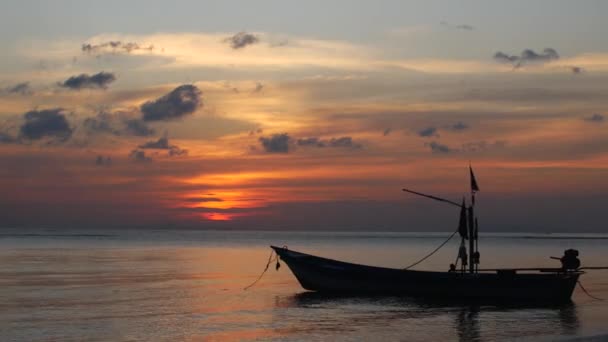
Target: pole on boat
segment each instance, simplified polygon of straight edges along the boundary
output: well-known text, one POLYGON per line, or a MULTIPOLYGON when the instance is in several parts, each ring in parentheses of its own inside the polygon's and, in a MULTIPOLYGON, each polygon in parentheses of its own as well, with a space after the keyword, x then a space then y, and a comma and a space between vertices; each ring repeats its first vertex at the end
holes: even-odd
POLYGON ((469 165, 470 175, 471 199, 471 204, 468 211, 469 217, 468 223, 469 227, 469 254, 469 269, 470 273, 475 273, 478 268, 479 260, 478 241, 478 224, 477 219, 474 214, 475 199, 475 195, 479 188, 472 169, 471 165, 469 165))
POLYGON ((473 205, 470 205, 467 211, 468 215, 468 216, 469 240, 469 270, 470 274, 475 272, 474 255, 475 250, 474 247, 474 212, 473 205))
POLYGON ((450 200, 435 196, 422 193, 407 189, 403 188, 402 191, 414 194, 432 199, 457 206, 459 207, 462 205, 458 203, 450 200))

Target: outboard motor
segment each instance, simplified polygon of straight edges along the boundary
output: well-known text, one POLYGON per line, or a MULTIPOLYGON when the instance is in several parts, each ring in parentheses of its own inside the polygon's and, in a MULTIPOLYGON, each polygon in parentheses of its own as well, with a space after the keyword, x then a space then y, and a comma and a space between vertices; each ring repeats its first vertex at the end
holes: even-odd
POLYGON ((579 254, 578 250, 572 249, 568 249, 564 251, 564 255, 560 258, 561 263, 564 270, 575 270, 579 268, 581 263, 579 259, 578 258, 579 254))

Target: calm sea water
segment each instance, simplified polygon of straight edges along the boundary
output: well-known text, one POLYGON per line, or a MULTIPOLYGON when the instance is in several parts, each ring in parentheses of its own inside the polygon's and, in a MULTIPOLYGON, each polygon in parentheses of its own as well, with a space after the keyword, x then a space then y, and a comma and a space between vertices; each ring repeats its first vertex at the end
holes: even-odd
MULTIPOLYGON (((263 340, 391 341, 512 340, 568 340, 583 336, 608 336, 608 302, 591 299, 577 288, 572 304, 554 307, 510 307, 430 304, 405 298, 330 298, 313 295, 302 290, 285 264, 277 271, 271 268, 258 284, 247 291, 242 290, 263 271, 270 252, 268 244, 287 245, 292 249, 353 262, 392 267, 404 267, 430 251, 450 234, 376 233, 313 233, 168 231, 0 231, 0 341, 220 341, 263 340)), ((558 264, 548 256, 560 256, 565 248, 579 248, 584 265, 608 265, 608 236, 502 235, 483 235, 480 241, 483 267, 536 266, 554 267, 558 264)), ((596 271, 583 275, 582 284, 596 297, 608 298, 608 271, 596 271)), ((445 270, 456 254, 458 242, 453 241, 417 269, 445 270)))

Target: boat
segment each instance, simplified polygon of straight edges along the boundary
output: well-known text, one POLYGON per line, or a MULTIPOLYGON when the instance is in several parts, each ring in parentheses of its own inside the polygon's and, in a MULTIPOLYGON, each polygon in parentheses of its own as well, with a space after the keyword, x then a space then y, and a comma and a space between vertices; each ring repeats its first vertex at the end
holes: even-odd
POLYGON ((474 215, 475 195, 479 189, 472 169, 470 166, 471 194, 470 204, 454 202, 446 199, 406 189, 404 191, 461 207, 459 229, 437 249, 417 262, 404 269, 379 267, 350 263, 321 257, 291 250, 286 247, 271 246, 278 258, 286 264, 304 289, 326 294, 339 295, 396 295, 427 299, 459 299, 504 302, 536 302, 559 303, 570 301, 574 289, 583 270, 578 259, 578 250, 567 250, 561 258, 562 268, 523 268, 479 269, 480 257, 478 246, 478 224, 474 215), (457 262, 446 272, 411 270, 411 267, 426 259, 449 241, 456 233, 460 233, 461 239, 457 262), (461 269, 456 268, 459 260, 461 269))
POLYGON ((518 269, 498 269, 493 272, 441 272, 408 270, 361 265, 329 259, 290 250, 284 247, 270 246, 290 269, 303 288, 307 290, 336 295, 351 295, 355 294, 374 295, 400 295, 433 299, 477 299, 481 301, 503 301, 565 302, 569 301, 575 286, 582 271, 564 271, 560 269, 540 269, 534 273, 518 273, 518 269))

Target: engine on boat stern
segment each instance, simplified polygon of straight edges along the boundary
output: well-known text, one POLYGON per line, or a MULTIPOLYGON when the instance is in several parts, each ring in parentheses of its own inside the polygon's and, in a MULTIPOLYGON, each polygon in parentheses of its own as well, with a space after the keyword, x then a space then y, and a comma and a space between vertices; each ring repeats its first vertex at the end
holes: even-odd
POLYGON ((580 255, 579 254, 578 250, 572 249, 568 249, 564 251, 564 255, 560 258, 554 258, 560 260, 562 267, 563 270, 576 270, 580 267, 581 263, 578 257, 580 255))

